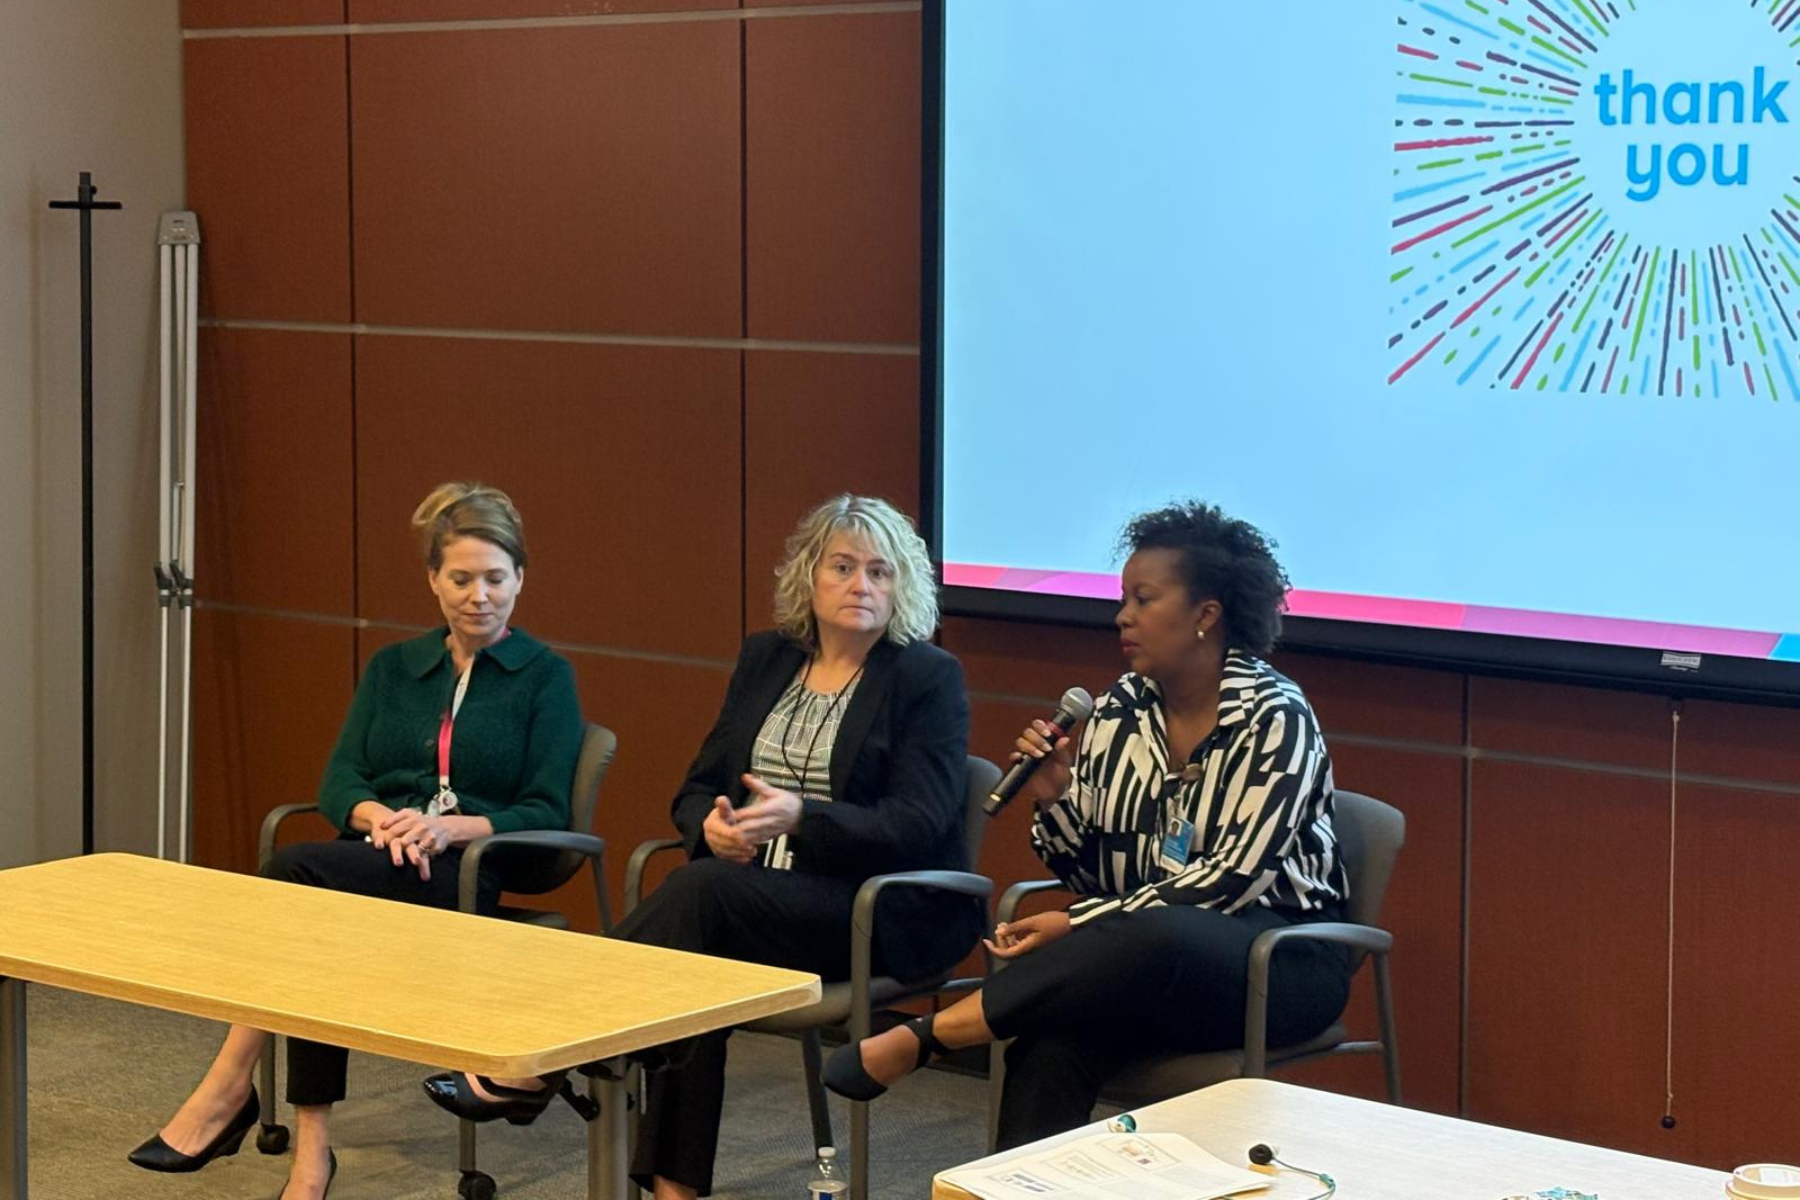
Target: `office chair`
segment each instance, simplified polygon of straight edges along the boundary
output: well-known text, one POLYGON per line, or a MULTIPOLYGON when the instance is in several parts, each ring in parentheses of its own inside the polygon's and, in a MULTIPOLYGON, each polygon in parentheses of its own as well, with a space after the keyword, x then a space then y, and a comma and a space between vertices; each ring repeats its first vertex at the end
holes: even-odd
MULTIPOLYGON (((490 855, 529 856, 528 862, 509 873, 509 894, 542 895, 561 887, 586 864, 591 872, 602 934, 611 930, 611 912, 604 885, 604 840, 591 832, 599 789, 615 755, 617 738, 608 728, 591 723, 586 726, 570 793, 570 821, 567 830, 535 830, 491 835, 468 844, 459 870, 459 908, 474 913, 479 870, 490 855)), ((286 1151, 290 1130, 277 1121, 274 1039, 270 1039, 260 1064, 261 1124, 255 1141, 260 1152, 273 1155, 286 1151)), ((477 1168, 475 1123, 460 1120, 459 1194, 467 1200, 491 1200, 497 1191, 494 1180, 477 1168)), ((319 810, 316 804, 295 804, 276 807, 263 820, 259 842, 259 866, 265 866, 275 852, 279 828, 290 817, 319 810)), ((568 928, 567 920, 558 912, 502 904, 495 914, 498 918, 556 928, 568 928)), ((564 1095, 586 1121, 596 1119, 599 1105, 592 1095, 582 1096, 565 1080, 564 1095)))
MULTIPOLYGON (((820 1000, 807 1007, 759 1019, 741 1027, 754 1032, 799 1033, 815 1146, 835 1145, 826 1096, 820 1076, 822 1053, 820 1030, 829 1027, 846 1027, 850 1039, 869 1037, 874 1009, 905 1000, 945 992, 967 992, 981 986, 980 978, 952 979, 949 972, 922 979, 904 980, 872 973, 872 941, 877 898, 887 887, 926 887, 985 900, 992 892, 992 881, 970 872, 920 870, 873 876, 860 886, 853 904, 850 981, 823 984, 820 1000)), ((969 756, 965 776, 965 842, 969 864, 977 863, 986 821, 983 804, 1002 772, 987 760, 969 756)), ((868 1103, 851 1102, 850 1200, 867 1200, 869 1128, 868 1103)), ((640 844, 631 855, 626 876, 627 911, 640 902, 644 869, 654 855, 683 846, 679 839, 656 839, 640 844)))
MULTIPOLYGON (((1251 946, 1243 1048, 1200 1054, 1151 1054, 1127 1064, 1102 1088, 1101 1100, 1131 1109, 1190 1092, 1233 1077, 1263 1077, 1271 1067, 1348 1054, 1382 1054, 1388 1101, 1399 1104, 1401 1093, 1389 970, 1392 935, 1376 925, 1391 872, 1404 841, 1404 816, 1382 801, 1341 789, 1334 794, 1334 821, 1349 887, 1346 921, 1305 923, 1264 931, 1251 946), (1312 1039, 1292 1046, 1268 1047, 1266 1031, 1270 960, 1280 942, 1303 938, 1351 946, 1353 975, 1366 957, 1373 965, 1380 1037, 1375 1040, 1351 1040, 1341 1019, 1312 1039)), ((1020 882, 1005 890, 998 908, 997 923, 1012 921, 1024 896, 1064 887, 1058 880, 1020 882)), ((999 1099, 1004 1076, 1004 1047, 996 1042, 990 1052, 989 1128, 991 1145, 997 1129, 999 1099)))

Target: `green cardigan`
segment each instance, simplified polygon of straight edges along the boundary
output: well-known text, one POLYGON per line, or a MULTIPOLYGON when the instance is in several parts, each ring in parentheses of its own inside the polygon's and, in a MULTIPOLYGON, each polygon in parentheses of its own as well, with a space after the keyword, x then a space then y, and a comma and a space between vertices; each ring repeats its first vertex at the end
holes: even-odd
MULTIPOLYGON (((489 818, 496 832, 568 828, 570 794, 584 728, 570 662, 516 627, 505 639, 479 652, 453 732, 449 778, 464 814, 489 818)), ((423 808, 437 789, 437 733, 458 679, 441 629, 381 649, 372 658, 359 685, 319 790, 320 809, 338 828, 347 831, 350 812, 362 800, 375 799, 391 807, 423 808)))

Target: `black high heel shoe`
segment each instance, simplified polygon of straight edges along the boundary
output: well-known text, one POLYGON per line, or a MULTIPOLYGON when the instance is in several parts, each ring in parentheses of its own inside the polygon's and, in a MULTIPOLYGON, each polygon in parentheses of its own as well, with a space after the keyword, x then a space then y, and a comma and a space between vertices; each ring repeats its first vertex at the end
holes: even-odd
POLYGON ((502 1119, 516 1126, 531 1125, 559 1095, 563 1097, 586 1119, 590 1120, 574 1091, 564 1072, 546 1079, 542 1089, 518 1089, 502 1086, 485 1076, 476 1076, 481 1086, 497 1099, 489 1101, 476 1094, 463 1072, 448 1072, 431 1076, 422 1083, 426 1094, 440 1107, 460 1118, 479 1123, 502 1119))
MULTIPOLYGON (((889 1089, 869 1075, 863 1065, 861 1055, 861 1041, 852 1041, 836 1049, 827 1060, 821 1072, 821 1081, 832 1091, 853 1101, 870 1101, 885 1093, 889 1089)), ((933 1054, 948 1054, 950 1049, 937 1040, 933 1032, 934 1013, 907 1021, 904 1027, 919 1040, 919 1048, 913 1071, 925 1066, 933 1054)))
POLYGON ((256 1089, 252 1087, 243 1106, 206 1147, 191 1155, 183 1154, 167 1144, 158 1133, 129 1153, 128 1160, 139 1168, 166 1173, 185 1173, 198 1171, 216 1158, 232 1156, 237 1153, 248 1130, 258 1122, 260 1104, 256 1089))
MULTIPOLYGON (((335 1155, 335 1150, 330 1150, 329 1155, 329 1163, 328 1178, 326 1186, 321 1193, 321 1200, 328 1198, 338 1169, 338 1161, 335 1155)), ((274 1200, 283 1200, 286 1194, 287 1188, 285 1182, 274 1200)))

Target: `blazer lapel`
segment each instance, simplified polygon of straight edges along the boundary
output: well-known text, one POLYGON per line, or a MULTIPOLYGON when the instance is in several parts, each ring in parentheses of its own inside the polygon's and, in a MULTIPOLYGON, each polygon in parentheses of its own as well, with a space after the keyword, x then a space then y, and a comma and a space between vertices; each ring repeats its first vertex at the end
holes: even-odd
MULTIPOLYGON (((755 681, 735 722, 731 762, 751 764, 755 740, 764 722, 806 658, 805 651, 791 640, 783 638, 774 649, 764 667, 755 672, 755 681)), ((734 776, 729 782, 727 793, 735 807, 743 801, 746 789, 740 777, 734 776)))
POLYGON ((886 700, 891 686, 893 667, 899 648, 884 636, 871 650, 865 662, 862 676, 841 721, 832 750, 830 776, 833 800, 842 800, 847 798, 850 775, 875 716, 886 700))

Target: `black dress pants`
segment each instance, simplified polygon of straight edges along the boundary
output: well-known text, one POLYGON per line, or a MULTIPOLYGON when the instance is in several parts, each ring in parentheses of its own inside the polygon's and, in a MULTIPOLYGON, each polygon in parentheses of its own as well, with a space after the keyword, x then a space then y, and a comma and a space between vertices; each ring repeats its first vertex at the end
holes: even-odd
MULTIPOLYGON (((422 880, 413 864, 394 867, 389 850, 377 850, 360 835, 347 834, 335 841, 296 844, 279 850, 260 873, 267 878, 401 902, 455 910, 458 904, 458 878, 463 850, 453 849, 431 860, 431 879, 422 880)), ((347 1050, 339 1047, 292 1037, 288 1039, 287 1101, 295 1106, 337 1103, 346 1096, 347 1050)), ((500 879, 484 868, 478 888, 478 911, 488 915, 496 909, 500 888, 500 879)), ((380 930, 370 929, 369 937, 380 939, 380 930)))
MULTIPOLYGON (((631 941, 815 973, 827 981, 847 979, 850 969, 849 943, 852 906, 859 881, 701 858, 678 868, 617 927, 614 936, 631 941)), ((723 1100, 727 1042, 730 1029, 694 1037, 670 1049, 671 1065, 648 1074, 646 1102, 631 1166, 633 1180, 648 1191, 657 1175, 694 1188, 703 1196, 710 1194, 723 1100)))
MULTIPOLYGON (((1088 1122, 1105 1081, 1131 1059, 1161 1050, 1202 1053, 1242 1046, 1249 946, 1259 932, 1291 923, 1273 911, 1259 906, 1231 915, 1189 906, 1170 906, 1109 915, 1077 928, 1064 938, 1008 964, 981 991, 985 1019, 997 1038, 1011 1038, 998 1124, 998 1148, 1013 1148, 1088 1122)), ((1271 1045, 1289 1044, 1317 1035, 1341 1013, 1348 995, 1348 959, 1339 946, 1291 941, 1278 950, 1271 963, 1268 1034, 1271 1045)))

